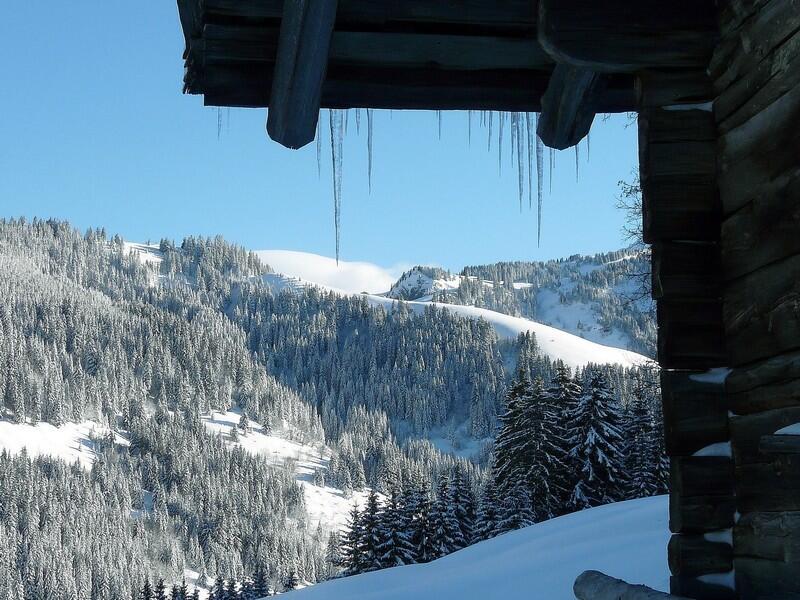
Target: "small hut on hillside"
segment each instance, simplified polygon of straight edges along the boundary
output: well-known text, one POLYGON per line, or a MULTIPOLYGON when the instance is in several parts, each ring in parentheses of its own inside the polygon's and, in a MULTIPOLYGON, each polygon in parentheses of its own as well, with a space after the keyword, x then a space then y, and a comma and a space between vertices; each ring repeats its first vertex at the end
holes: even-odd
POLYGON ((653 293, 658 305, 658 359, 661 366, 666 440, 671 460, 670 526, 674 534, 668 549, 672 593, 693 598, 800 598, 800 436, 791 435, 800 419, 800 0, 220 0, 177 0, 186 44, 185 92, 204 95, 207 106, 269 107, 268 133, 277 142, 296 149, 314 140, 320 108, 468 109, 540 113, 538 134, 546 145, 563 150, 586 136, 596 113, 638 111, 644 236, 652 246, 653 293))

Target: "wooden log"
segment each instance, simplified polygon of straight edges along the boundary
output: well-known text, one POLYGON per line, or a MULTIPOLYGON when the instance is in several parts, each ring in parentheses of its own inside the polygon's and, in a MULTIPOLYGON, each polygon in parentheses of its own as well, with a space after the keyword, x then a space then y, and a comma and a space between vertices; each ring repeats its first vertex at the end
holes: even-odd
POLYGON ((796 600, 800 595, 800 577, 798 577, 798 564, 744 557, 736 557, 734 561, 735 578, 737 592, 740 598, 757 598, 781 600, 796 600))
POLYGON ((313 141, 316 135, 317 123, 321 103, 322 89, 327 67, 330 42, 336 16, 337 0, 286 0, 284 4, 268 114, 267 131, 273 140, 289 148, 299 148, 313 141))
POLYGON ((670 513, 670 530, 674 533, 703 533, 733 527, 736 508, 735 500, 732 494, 717 496, 700 496, 684 497, 671 492, 669 497, 670 513))
POLYGON ((540 43, 557 61, 588 68, 601 72, 637 71, 643 68, 656 67, 706 68, 715 43, 717 27, 715 3, 710 0, 674 0, 668 3, 657 0, 643 0, 633 3, 626 0, 607 0, 601 3, 590 0, 540 0, 538 30, 540 43))
POLYGON ((765 435, 761 437, 759 444, 759 451, 763 454, 795 454, 800 455, 800 435, 765 435))
POLYGON ((680 242, 657 242, 652 245, 652 294, 654 299, 719 299, 721 296, 719 270, 720 272, 719 245, 712 243, 680 242))
POLYGON ((663 413, 666 451, 669 456, 690 456, 707 445, 729 440, 728 415, 724 394, 724 384, 720 382, 711 382, 696 379, 698 374, 677 371, 661 370, 661 377, 663 413))
POLYGON ((795 126, 800 118, 800 86, 796 86, 742 124, 726 132, 719 140, 719 183, 723 212, 729 214, 766 195, 775 193, 796 180, 800 172, 797 157, 800 152, 800 129, 795 126))
POLYGON ((704 600, 732 600, 738 597, 736 593, 730 586, 711 582, 705 580, 700 577, 684 576, 670 576, 670 592, 691 598, 700 598, 704 600))
POLYGON ((651 589, 642 585, 632 585, 599 572, 589 570, 579 575, 574 584, 573 589, 575 597, 579 600, 680 600, 678 597, 651 589))
POLYGON ((774 512, 779 511, 800 511, 800 455, 773 455, 772 461, 748 464, 737 466, 735 471, 736 489, 736 500, 737 510, 742 514, 758 511, 774 512))
POLYGON ((735 549, 737 557, 749 557, 789 563, 796 563, 800 569, 800 512, 753 512, 741 516, 733 529, 735 549))
POLYGON ((731 364, 737 366, 800 348, 800 254, 769 265, 732 282, 723 291, 723 316, 731 364))
POLYGON ((542 109, 536 132, 545 145, 552 148, 562 150, 575 145, 588 134, 595 116, 595 99, 597 90, 602 84, 599 74, 589 69, 560 64, 553 71, 546 91, 542 98, 542 109))
MULTIPOLYGON (((733 463, 730 457, 720 456, 692 456, 688 457, 673 457, 671 461, 670 474, 670 489, 672 493, 684 497, 713 496, 711 495, 722 496, 733 493, 733 463)), ((723 529, 727 527, 716 527, 710 530, 723 529)))
POLYGON ((773 434, 777 431, 789 425, 800 422, 800 407, 787 407, 744 416, 731 416, 730 421, 730 430, 733 455, 737 466, 760 462, 773 462, 774 455, 762 453, 760 449, 761 440, 765 436, 773 434))
POLYGON ((716 177, 716 136, 713 114, 700 110, 674 110, 652 109, 641 111, 639 119, 639 153, 643 206, 643 233, 647 243, 669 240, 717 241, 719 237, 719 223, 720 205, 716 177))
POLYGON ((770 358, 744 367, 733 369, 726 379, 727 400, 731 411, 738 415, 745 415, 778 408, 800 406, 800 351, 796 351, 770 358))
POLYGON ((666 369, 702 369, 724 366, 728 361, 725 349, 725 340, 721 317, 722 311, 721 303, 715 300, 697 301, 669 300, 659 300, 657 304, 658 342, 657 350, 659 363, 666 369))
POLYGON ((753 272, 774 262, 800 253, 800 174, 800 169, 786 181, 786 185, 774 190, 774 193, 759 196, 731 215, 722 222, 721 233, 721 245, 722 273, 725 280, 731 280, 753 272))
POLYGON ((698 105, 710 102, 714 99, 714 93, 711 82, 705 70, 700 69, 694 70, 679 69, 675 70, 667 70, 647 69, 638 73, 636 80, 637 101, 640 109, 648 109, 679 105, 698 105))
POLYGON ((732 569, 733 552, 732 545, 728 543, 708 541, 703 535, 696 535, 676 534, 671 537, 668 548, 669 563, 672 574, 690 577, 712 573, 727 573, 732 569))

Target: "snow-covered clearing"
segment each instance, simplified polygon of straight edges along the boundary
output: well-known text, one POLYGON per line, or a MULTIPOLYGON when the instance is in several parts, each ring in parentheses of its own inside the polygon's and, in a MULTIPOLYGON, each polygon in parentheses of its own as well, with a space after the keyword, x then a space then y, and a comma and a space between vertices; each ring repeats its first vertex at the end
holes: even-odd
POLYGON ((125 241, 123 245, 124 252, 129 255, 134 255, 140 262, 145 264, 152 263, 157 265, 162 262, 163 258, 158 245, 146 244, 125 241))
POLYGON ((251 420, 249 433, 245 436, 239 430, 236 443, 231 438, 231 430, 239 424, 241 413, 238 408, 224 413, 216 411, 202 418, 209 432, 220 434, 231 443, 239 444, 246 452, 265 456, 273 466, 292 469, 303 488, 310 525, 314 527, 321 523, 324 530, 342 529, 346 522, 348 513, 355 502, 363 507, 367 492, 355 492, 347 496, 342 490, 327 486, 322 487, 313 483, 314 471, 321 469, 326 469, 330 459, 330 449, 319 443, 305 443, 291 439, 295 435, 300 435, 287 427, 269 433, 259 424, 251 420))
POLYGON ((537 524, 470 547, 428 564, 405 566, 326 582, 293 593, 288 597, 300 600, 484 600, 494 598, 506 600, 573 600, 572 586, 575 579, 584 570, 595 569, 630 582, 644 584, 659 590, 668 590, 669 582, 666 549, 669 538, 667 496, 660 496, 598 507, 537 524))
MULTIPOLYGON (((95 449, 92 437, 98 438, 108 434, 108 429, 93 421, 85 421, 81 423, 66 423, 58 428, 48 423, 28 424, 20 424, 5 420, 0 420, 0 450, 4 449, 13 454, 20 453, 24 447, 30 457, 47 456, 61 459, 70 464, 77 461, 85 468, 90 468, 96 457, 95 449)), ((117 442, 124 442, 117 435, 117 442)))

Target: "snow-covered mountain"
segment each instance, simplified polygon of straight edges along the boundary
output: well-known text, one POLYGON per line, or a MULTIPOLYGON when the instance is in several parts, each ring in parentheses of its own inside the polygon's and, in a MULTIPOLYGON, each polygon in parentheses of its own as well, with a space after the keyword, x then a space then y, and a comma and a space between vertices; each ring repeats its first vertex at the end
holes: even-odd
MULTIPOLYGON (((481 307, 439 301, 434 303, 434 295, 441 292, 443 298, 452 298, 446 293, 458 290, 464 280, 479 281, 473 276, 451 276, 440 268, 416 267, 401 275, 385 293, 363 293, 371 304, 391 310, 397 300, 403 300, 415 313, 420 313, 431 303, 464 317, 485 320, 493 326, 500 338, 512 339, 525 332, 533 332, 542 351, 553 360, 561 360, 572 368, 590 364, 618 364, 625 367, 641 365, 650 361, 646 356, 625 349, 623 335, 610 336, 618 345, 598 343, 580 336, 578 323, 596 323, 597 318, 592 316, 591 307, 575 304, 566 304, 557 309, 553 300, 547 314, 555 326, 481 307), (564 327, 564 322, 575 323, 576 327, 564 327), (585 313, 582 320, 575 315, 585 313)), ((281 251, 257 251, 257 255, 268 263, 277 273, 265 276, 265 280, 276 290, 285 289, 301 290, 309 286, 316 286, 341 294, 354 294, 366 290, 385 289, 393 271, 368 263, 337 263, 332 259, 312 254, 281 251)), ((531 283, 515 282, 512 288, 520 290, 532 287, 531 283)), ((549 299, 553 291, 541 290, 542 297, 549 299)), ((481 285, 492 287, 492 281, 481 281, 481 285)))
POLYGON ((594 569, 627 581, 666 591, 669 587, 669 574, 665 555, 669 537, 667 496, 658 496, 597 507, 536 524, 466 548, 430 563, 398 567, 326 582, 293 593, 290 598, 301 600, 450 600, 484 600, 492 598, 507 600, 573 600, 572 583, 583 570, 594 569))

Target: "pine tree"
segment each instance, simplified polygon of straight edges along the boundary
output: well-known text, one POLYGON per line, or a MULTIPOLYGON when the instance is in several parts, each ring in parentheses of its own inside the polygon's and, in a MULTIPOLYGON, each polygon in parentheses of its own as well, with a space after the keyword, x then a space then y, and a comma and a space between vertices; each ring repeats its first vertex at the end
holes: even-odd
POLYGON ((637 498, 655 495, 659 492, 658 475, 658 470, 661 453, 657 445, 658 440, 655 434, 655 428, 645 395, 646 391, 641 381, 637 381, 632 392, 632 396, 629 402, 625 424, 626 434, 625 454, 626 498, 637 498))
POLYGON ((153 591, 151 587, 149 579, 145 579, 145 581, 141 591, 140 598, 142 600, 153 600, 153 591))
POLYGON ((358 574, 364 571, 364 559, 362 551, 362 523, 361 514, 355 502, 349 514, 349 519, 342 540, 342 557, 345 574, 350 575, 358 574))
POLYGON ((163 578, 160 578, 156 585, 154 592, 154 600, 167 600, 166 585, 163 578))
POLYGON ((476 517, 475 533, 473 539, 473 543, 490 539, 496 535, 497 528, 500 517, 499 511, 500 501, 493 478, 489 477, 484 487, 481 497, 476 517))
POLYGON ((476 516, 475 499, 468 479, 461 464, 457 463, 453 469, 451 489, 453 508, 458 527, 458 532, 454 538, 456 551, 470 544, 475 536, 476 516))
POLYGON ((429 524, 433 546, 433 558, 438 558, 448 555, 457 549, 457 540, 460 535, 460 531, 454 510, 453 501, 447 476, 443 474, 438 484, 436 497, 432 505, 430 513, 429 524))
POLYGON ((225 600, 226 591, 225 586, 225 582, 221 575, 218 575, 213 586, 210 594, 210 598, 214 600, 225 600))
POLYGON ((570 418, 569 440, 571 445, 570 458, 577 467, 579 478, 570 496, 570 506, 574 511, 622 499, 622 439, 620 431, 621 418, 618 403, 611 393, 604 375, 600 372, 594 372, 591 376, 590 380, 570 418))
POLYGON ((571 491, 576 483, 575 474, 577 470, 570 457, 571 446, 569 437, 570 417, 577 405, 582 393, 581 387, 577 380, 571 377, 569 369, 560 360, 554 364, 553 376, 547 390, 547 398, 551 412, 546 425, 546 430, 555 432, 556 436, 552 440, 556 447, 555 452, 561 464, 552 470, 551 501, 546 505, 551 516, 558 516, 569 511, 569 502, 571 491))
POLYGON ((382 567, 381 560, 381 554, 379 548, 381 541, 381 510, 376 492, 374 490, 370 490, 364 510, 361 515, 360 520, 360 538, 359 542, 361 550, 362 568, 362 572, 367 572, 377 570, 382 567))
POLYGON ((408 531, 406 530, 404 516, 400 501, 400 495, 396 487, 391 488, 388 501, 381 515, 379 533, 378 554, 381 568, 389 568, 402 565, 414 563, 414 549, 409 539, 408 531))
POLYGON ((501 501, 499 510, 498 519, 495 529, 494 534, 498 535, 530 525, 534 522, 534 513, 530 495, 524 481, 519 479, 504 495, 501 501))
POLYGON ((284 581, 284 592, 292 591, 298 588, 300 582, 296 571, 293 567, 288 573, 284 581))
POLYGON ((502 490, 514 485, 517 480, 525 477, 527 469, 521 462, 518 452, 520 445, 525 439, 523 412, 524 406, 531 394, 531 384, 525 369, 520 368, 508 392, 505 411, 500 418, 500 428, 495 440, 492 472, 497 487, 502 490))
POLYGON ((253 581, 253 587, 254 597, 258 599, 265 597, 269 595, 269 587, 265 570, 263 568, 259 568, 256 572, 253 581))

